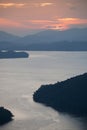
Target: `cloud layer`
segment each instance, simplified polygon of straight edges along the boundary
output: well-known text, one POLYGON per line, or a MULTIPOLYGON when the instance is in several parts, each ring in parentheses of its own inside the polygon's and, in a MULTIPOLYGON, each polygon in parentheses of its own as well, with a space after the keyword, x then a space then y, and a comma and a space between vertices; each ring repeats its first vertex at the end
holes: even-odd
POLYGON ((5 27, 21 28, 34 29, 32 30, 37 29, 55 29, 64 30, 74 26, 80 25, 82 28, 82 25, 87 25, 87 19, 72 18, 59 18, 52 20, 38 20, 40 19, 32 20, 26 20, 18 21, 14 21, 4 18, 0 18, 0 27, 4 26, 5 27))
POLYGON ((9 2, 6 1, 8 0, 0 0, 0 30, 3 29, 8 31, 11 29, 14 33, 15 28, 17 31, 19 27, 20 28, 23 30, 23 29, 27 31, 27 30, 31 30, 50 29, 59 29, 61 30, 74 27, 87 27, 87 1, 85 0, 48 0, 9 0, 9 2))
POLYGON ((32 2, 28 3, 0 3, 0 8, 6 8, 13 7, 18 8, 23 7, 27 8, 25 7, 41 7, 50 6, 54 4, 52 3, 43 2, 41 3, 42 2, 37 3, 33 3, 32 2))

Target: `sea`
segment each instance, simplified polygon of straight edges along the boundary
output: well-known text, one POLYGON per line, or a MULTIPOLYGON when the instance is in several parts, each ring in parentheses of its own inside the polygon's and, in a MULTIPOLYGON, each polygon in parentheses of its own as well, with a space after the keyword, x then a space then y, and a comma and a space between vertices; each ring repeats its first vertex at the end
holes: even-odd
POLYGON ((71 117, 73 116, 67 114, 59 113, 51 108, 38 103, 33 102, 33 94, 41 85, 50 84, 56 83, 56 82, 65 80, 67 79, 84 73, 87 72, 87 52, 74 52, 54 51, 29 51, 26 53, 30 53, 28 58, 7 59, 0 59, 0 106, 3 106, 8 109, 12 112, 14 116, 14 120, 5 125, 1 126, 0 130, 87 130, 87 120, 82 118, 75 117, 71 117))

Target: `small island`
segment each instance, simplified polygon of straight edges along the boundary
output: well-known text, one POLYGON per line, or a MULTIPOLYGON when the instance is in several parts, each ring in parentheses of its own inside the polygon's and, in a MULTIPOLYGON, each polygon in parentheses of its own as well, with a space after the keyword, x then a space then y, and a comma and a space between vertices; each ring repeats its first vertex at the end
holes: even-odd
POLYGON ((0 107, 0 125, 3 125, 13 120, 13 118, 12 120, 13 114, 8 110, 3 107, 0 107))
POLYGON ((28 58, 29 56, 30 55, 26 52, 17 51, 11 50, 4 50, 6 51, 1 50, 0 53, 0 59, 14 58, 28 58))
POLYGON ((44 104, 46 106, 52 107, 54 109, 59 112, 70 114, 70 115, 78 117, 86 117, 87 119, 87 73, 86 73, 82 75, 81 75, 68 79, 64 81, 55 83, 56 84, 42 85, 33 95, 33 100, 36 102, 44 104))

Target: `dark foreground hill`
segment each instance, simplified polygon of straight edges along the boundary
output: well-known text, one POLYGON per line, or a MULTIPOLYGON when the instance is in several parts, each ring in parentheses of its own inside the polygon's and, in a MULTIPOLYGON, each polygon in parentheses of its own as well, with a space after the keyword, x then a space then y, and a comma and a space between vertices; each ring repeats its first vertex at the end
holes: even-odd
POLYGON ((33 100, 36 102, 41 103, 47 106, 49 106, 58 111, 61 112, 67 113, 75 116, 83 117, 87 117, 87 73, 85 73, 85 74, 74 77, 61 82, 59 82, 55 84, 43 85, 35 92, 33 96, 33 100))
POLYGON ((3 125, 11 121, 12 121, 13 114, 8 110, 3 107, 0 107, 0 125, 3 125))

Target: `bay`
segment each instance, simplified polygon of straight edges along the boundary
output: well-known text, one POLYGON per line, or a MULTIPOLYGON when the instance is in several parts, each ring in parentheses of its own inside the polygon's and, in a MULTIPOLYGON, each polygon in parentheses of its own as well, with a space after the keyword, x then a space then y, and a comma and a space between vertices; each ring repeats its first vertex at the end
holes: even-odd
POLYGON ((0 59, 0 106, 3 106, 11 110, 12 112, 15 116, 13 121, 7 124, 0 128, 2 130, 17 130, 15 129, 22 130, 72 130, 86 130, 87 128, 86 122, 87 124, 87 122, 82 119, 72 117, 66 114, 64 115, 59 113, 55 111, 49 107, 46 107, 40 104, 33 102, 33 98, 32 97, 34 92, 43 84, 45 84, 54 83, 58 81, 62 81, 68 78, 87 72, 87 52, 66 52, 48 51, 30 51, 29 54, 29 58, 13 59, 0 59))

